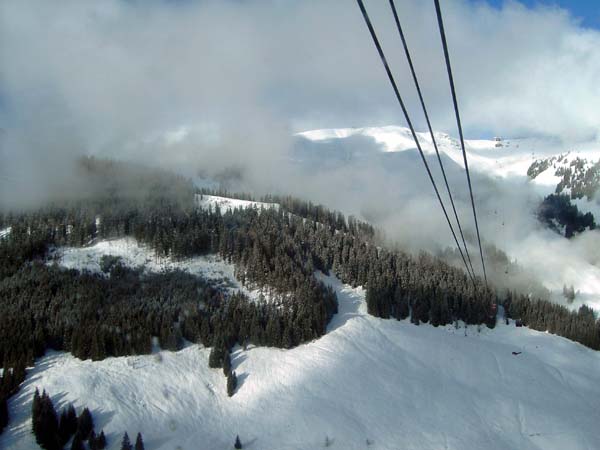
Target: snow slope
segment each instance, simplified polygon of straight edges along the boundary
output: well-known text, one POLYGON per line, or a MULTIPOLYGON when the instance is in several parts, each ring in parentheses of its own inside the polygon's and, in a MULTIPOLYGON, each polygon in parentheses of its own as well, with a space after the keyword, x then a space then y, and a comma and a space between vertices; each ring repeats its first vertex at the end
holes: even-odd
POLYGON ((47 389, 58 406, 73 402, 77 407, 88 406, 92 411, 98 428, 106 431, 110 449, 117 449, 124 430, 131 436, 141 430, 148 449, 231 449, 236 434, 240 435, 246 449, 322 449, 328 436, 331 449, 481 450, 544 449, 592 450, 600 448, 600 436, 597 431, 600 400, 600 354, 562 338, 503 324, 492 330, 441 328, 373 318, 367 314, 363 289, 346 286, 331 277, 321 277, 337 290, 341 310, 332 320, 326 336, 291 350, 264 348, 234 349, 233 366, 239 377, 239 387, 232 399, 226 396, 226 381, 221 371, 207 368, 209 350, 192 344, 178 353, 162 352, 158 355, 112 358, 99 362, 79 361, 67 354, 52 353, 41 359, 29 373, 22 389, 9 403, 13 421, 0 439, 0 448, 14 450, 35 449, 28 420, 34 388, 47 389))
POLYGON ((6 227, 8 228, 0 229, 0 239, 1 239, 7 236, 11 233, 12 229, 12 227, 6 227))
POLYGON ((199 207, 205 209, 212 208, 213 210, 218 206, 222 212, 232 211, 237 208, 243 208, 241 209, 250 208, 266 209, 273 208, 278 209, 280 205, 273 203, 269 203, 236 199, 232 198, 203 194, 198 194, 196 197, 196 202, 199 207))
POLYGON ((90 247, 64 247, 56 249, 54 257, 57 263, 64 267, 91 271, 97 273, 101 272, 100 263, 102 256, 107 255, 119 256, 123 264, 130 267, 138 267, 143 266, 146 271, 152 272, 179 269, 212 281, 231 291, 241 291, 252 299, 259 299, 260 291, 246 289, 235 276, 233 264, 228 263, 217 255, 205 255, 182 260, 174 260, 170 258, 157 258, 154 251, 150 248, 139 244, 134 238, 119 238, 119 239, 100 241, 90 247))
MULTIPOLYGON (((600 235, 591 233, 584 237, 569 241, 542 228, 535 219, 535 210, 544 196, 554 192, 560 179, 554 172, 560 166, 568 166, 577 158, 585 159, 590 164, 600 159, 600 140, 568 144, 552 138, 502 138, 465 140, 469 164, 474 180, 475 194, 483 239, 508 253, 511 260, 516 261, 549 289, 553 300, 565 304, 561 289, 564 284, 573 285, 580 294, 570 308, 578 308, 583 302, 597 309, 600 305, 600 255, 598 251, 600 235), (553 163, 533 180, 528 178, 527 171, 533 162, 555 157, 553 163)), ((428 183, 417 185, 426 179, 409 130, 404 127, 391 126, 383 127, 331 129, 306 131, 298 134, 299 138, 323 145, 334 143, 333 149, 368 147, 369 142, 362 140, 352 142, 352 137, 362 137, 375 141, 374 152, 395 157, 386 159, 382 164, 393 173, 379 185, 377 177, 355 176, 357 191, 351 193, 364 203, 371 201, 376 205, 385 204, 370 215, 363 215, 394 237, 395 230, 416 229, 416 233, 402 231, 400 235, 404 242, 421 241, 425 233, 437 234, 438 229, 423 228, 431 211, 411 202, 413 197, 395 199, 394 192, 420 186, 426 194, 430 192, 428 183), (372 200, 360 196, 362 191, 368 191, 372 200), (377 223, 378 217, 389 218, 389 222, 377 223), (424 175, 417 178, 413 174, 424 175)), ((473 225, 468 218, 470 208, 464 175, 464 163, 458 140, 446 134, 436 132, 436 138, 457 203, 462 216, 467 217, 463 222, 467 233, 474 233, 473 225)), ((441 175, 432 156, 435 152, 429 133, 417 133, 423 149, 427 154, 436 179, 441 182, 441 175)), ((600 203, 583 199, 575 202, 581 211, 594 213, 600 222, 600 203)), ((352 171, 339 169, 344 177, 352 171)), ((439 245, 452 245, 450 239, 439 245)), ((336 167, 343 167, 343 163, 336 162, 336 167)), ((364 211, 371 212, 370 208, 362 206, 364 211)), ((319 156, 318 147, 312 154, 319 156)), ((370 167, 362 161, 360 167, 370 167)), ((412 196, 416 196, 418 191, 410 191, 412 196)), ((377 175, 387 172, 374 170, 377 175)), ((422 202, 426 195, 416 201, 422 202)))
MULTIPOLYGON (((600 142, 595 141, 571 144, 566 144, 553 138, 524 138, 506 139, 497 137, 493 139, 465 140, 465 145, 468 155, 469 167, 487 174, 503 178, 511 176, 524 177, 530 164, 537 159, 569 152, 572 157, 578 156, 592 160, 600 160, 600 142)), ((367 136, 382 146, 382 150, 386 152, 397 152, 416 149, 416 145, 408 128, 399 126, 385 126, 379 127, 324 129, 305 131, 295 135, 316 142, 337 139, 343 139, 354 136, 367 136)), ((445 154, 462 167, 464 167, 463 159, 459 141, 445 133, 435 132, 435 136, 440 152, 445 154)), ((416 132, 424 153, 433 154, 435 150, 429 132, 416 132)), ((547 185, 553 181, 542 178, 534 182, 543 185, 547 185)), ((556 186, 555 182, 552 189, 556 186)))

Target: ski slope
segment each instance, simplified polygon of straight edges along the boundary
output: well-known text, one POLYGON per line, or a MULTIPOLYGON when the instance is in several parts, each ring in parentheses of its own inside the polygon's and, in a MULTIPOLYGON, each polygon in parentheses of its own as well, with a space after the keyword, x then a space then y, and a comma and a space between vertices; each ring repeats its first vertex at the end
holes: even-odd
POLYGON ((8 403, 13 420, 0 439, 0 449, 27 450, 36 448, 30 429, 31 398, 36 387, 50 392, 56 405, 72 402, 79 408, 86 404, 92 411, 97 428, 106 432, 110 449, 117 449, 124 430, 132 437, 141 430, 147 449, 231 449, 237 433, 247 449, 323 449, 327 438, 331 449, 489 450, 591 450, 600 448, 598 429, 598 406, 600 402, 600 354, 560 337, 503 324, 494 329, 415 326, 406 321, 384 320, 367 315, 363 289, 346 286, 333 277, 320 277, 337 290, 340 308, 323 338, 290 350, 250 347, 245 351, 237 347, 231 358, 239 379, 239 387, 232 399, 226 396, 226 380, 221 371, 207 368, 209 350, 193 344, 176 353, 162 351, 156 355, 110 358, 100 362, 80 361, 64 353, 49 353, 30 370, 21 391, 8 403))

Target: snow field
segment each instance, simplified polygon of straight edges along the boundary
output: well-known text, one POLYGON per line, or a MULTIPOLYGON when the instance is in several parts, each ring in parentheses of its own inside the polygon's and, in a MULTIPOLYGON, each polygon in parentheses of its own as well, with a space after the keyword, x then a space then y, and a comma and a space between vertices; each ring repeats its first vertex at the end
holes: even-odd
POLYGON ((246 289, 235 276, 233 264, 228 263, 217 255, 205 255, 182 260, 175 260, 171 258, 157 258, 154 251, 150 248, 140 244, 133 238, 120 238, 118 239, 100 241, 90 247, 64 247, 56 250, 57 261, 60 266, 99 273, 101 272, 100 263, 102 256, 107 255, 119 256, 123 264, 129 267, 138 267, 143 266, 145 271, 152 272, 179 269, 215 282, 232 292, 241 291, 252 299, 258 299, 261 291, 246 289))
POLYGON ((247 449, 322 449, 328 437, 331 449, 404 449, 411 450, 550 449, 590 450, 600 448, 597 426, 600 397, 600 354, 563 338, 499 323, 497 329, 414 326, 407 321, 383 320, 367 315, 363 289, 342 284, 333 277, 319 276, 337 291, 340 307, 323 338, 290 350, 250 347, 245 351, 238 347, 232 354, 233 369, 238 373, 239 387, 232 399, 226 396, 226 380, 221 371, 207 368, 209 350, 193 344, 176 353, 162 351, 156 355, 109 358, 100 362, 80 361, 67 354, 50 353, 31 368, 22 390, 10 401, 11 424, 0 440, 0 448, 27 450, 35 448, 29 420, 32 396, 36 386, 49 392, 58 406, 73 402, 79 407, 86 405, 92 410, 98 430, 104 428, 111 449, 117 449, 124 430, 131 436, 141 430, 148 449, 231 449, 237 433, 247 449))
POLYGON ((196 202, 198 206, 203 209, 207 209, 211 208, 213 210, 218 206, 222 213, 232 211, 237 208, 243 208, 241 209, 249 208, 268 209, 273 208, 278 209, 280 205, 273 203, 269 203, 243 200, 225 197, 202 194, 196 194, 196 202))

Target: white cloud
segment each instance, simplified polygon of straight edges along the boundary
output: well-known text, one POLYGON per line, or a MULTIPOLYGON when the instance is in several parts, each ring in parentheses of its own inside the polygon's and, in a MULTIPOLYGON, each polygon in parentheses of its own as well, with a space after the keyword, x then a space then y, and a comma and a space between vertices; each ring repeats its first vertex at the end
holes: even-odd
MULTIPOLYGON (((326 167, 310 168, 289 164, 293 132, 313 128, 405 124, 354 0, 223 0, 185 1, 65 0, 60 2, 7 0, 0 3, 0 196, 0 204, 42 198, 45 192, 70 185, 64 169, 66 158, 84 153, 140 160, 182 170, 201 168, 213 174, 233 166, 244 175, 240 187, 265 193, 272 189, 302 195, 344 210, 371 216, 393 236, 415 248, 445 246, 452 242, 418 160, 385 160, 386 156, 364 156, 372 143, 345 141, 343 151, 360 153, 359 158, 326 167)), ((540 7, 531 10, 511 1, 498 10, 481 2, 446 0, 443 5, 463 121, 468 134, 551 135, 570 141, 596 136, 600 119, 600 32, 582 27, 563 9, 540 7)), ((475 178, 483 236, 526 259, 527 249, 549 240, 565 253, 575 245, 538 235, 532 211, 538 198, 519 181, 501 185, 475 178), (501 228, 491 211, 505 210, 501 228)), ((404 0, 397 3, 435 129, 457 135, 432 1, 404 0)), ((418 128, 425 128, 387 2, 372 0, 366 2, 418 128)), ((461 172, 450 170, 461 216, 468 217, 470 212, 461 172)), ((560 261, 553 259, 552 273, 560 269, 560 261)))
MULTIPOLYGON (((51 2, 36 0, 28 2, 8 1, 1 4, 0 59, 2 69, 0 89, 8 107, 5 121, 35 129, 37 121, 66 123, 82 135, 87 146, 95 148, 145 134, 153 130, 192 121, 220 120, 230 126, 258 112, 271 122, 298 123, 318 127, 403 122, 355 3, 347 0, 307 1, 278 0, 177 2, 75 1, 51 2)), ((500 134, 549 133, 568 137, 595 134, 600 118, 596 105, 600 96, 600 32, 580 28, 566 12, 553 8, 528 9, 513 1, 499 10, 481 4, 455 0, 444 4, 448 33, 465 124, 469 130, 490 130, 500 134)), ((433 115, 435 128, 453 130, 447 84, 432 2, 404 0, 398 6, 433 115)), ((386 2, 367 2, 406 96, 414 107, 414 98, 399 43, 386 2)))

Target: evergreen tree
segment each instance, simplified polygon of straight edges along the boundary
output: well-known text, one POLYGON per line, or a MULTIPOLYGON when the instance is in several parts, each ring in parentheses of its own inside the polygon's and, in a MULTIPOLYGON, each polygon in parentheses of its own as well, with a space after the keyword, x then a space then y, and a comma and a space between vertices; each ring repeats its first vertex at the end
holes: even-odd
POLYGON ((215 336, 213 346, 209 355, 209 367, 214 368, 221 368, 223 365, 224 357, 227 351, 223 339, 219 336, 215 336))
POLYGON ((78 419, 77 424, 77 433, 84 441, 88 439, 90 435, 94 428, 93 418, 88 408, 84 408, 78 419))
POLYGON ((36 388, 32 404, 32 432, 36 437, 36 441, 39 445, 39 442, 38 436, 40 432, 41 408, 41 398, 38 387, 36 388))
POLYGON ((71 450, 85 450, 84 444, 82 438, 77 434, 75 434, 71 446, 71 450))
POLYGON ((63 409, 60 417, 59 424, 59 428, 58 432, 61 445, 65 445, 67 443, 71 436, 67 429, 68 418, 67 415, 67 410, 63 409))
POLYGON ((38 390, 34 396, 34 404, 32 407, 32 426, 36 438, 36 442, 43 448, 47 450, 57 450, 61 448, 60 438, 58 432, 58 418, 51 399, 45 391, 40 398, 38 390))
POLYGON ((77 416, 73 405, 69 405, 68 407, 62 410, 59 423, 59 430, 58 432, 61 445, 65 445, 68 441, 75 433, 77 429, 77 416))
POLYGON ((93 332, 90 351, 90 356, 93 361, 99 361, 105 359, 107 355, 106 354, 104 339, 104 337, 101 331, 97 329, 93 332))
POLYGON ((575 292, 573 285, 572 285, 568 288, 566 284, 563 287, 563 295, 567 300, 571 304, 574 300, 576 295, 575 292))
POLYGON ((133 450, 128 434, 125 432, 123 437, 121 446, 121 450, 133 450))
POLYGON ((60 448, 60 440, 58 434, 58 417, 52 401, 48 394, 43 395, 43 402, 41 411, 42 423, 43 447, 49 450, 57 449, 60 448))
POLYGON ((102 429, 96 441, 97 450, 104 450, 106 447, 106 438, 104 433, 102 429))
POLYGON ((242 449, 243 447, 240 440, 239 435, 237 435, 235 440, 234 447, 236 449, 242 449))
POLYGON ((224 355, 223 362, 223 372, 227 377, 231 371, 231 359, 229 351, 226 351, 224 355))
POLYGON ((233 396, 237 387, 237 377, 235 372, 230 372, 227 378, 227 392, 229 397, 233 396))
POLYGON ((94 429, 93 431, 93 428, 89 435, 88 440, 88 445, 90 450, 97 450, 97 437, 94 429))
POLYGON ((8 424, 9 418, 7 400, 5 396, 0 396, 0 434, 8 424))
POLYGON ((78 421, 77 414, 73 405, 71 403, 67 409, 66 419, 67 421, 66 426, 66 430, 70 437, 76 433, 78 425, 78 421))
POLYGON ((139 431, 136 438, 135 446, 135 450, 144 450, 144 445, 141 433, 139 431))

